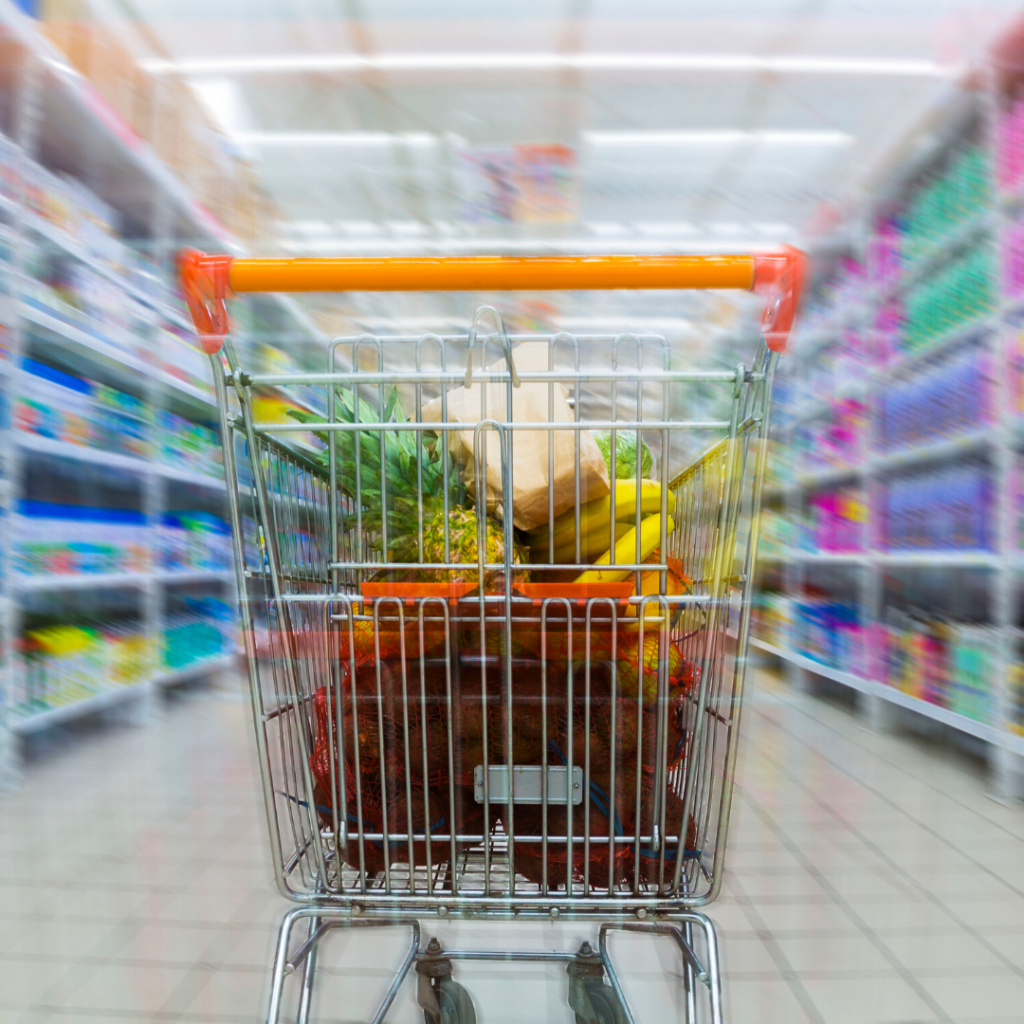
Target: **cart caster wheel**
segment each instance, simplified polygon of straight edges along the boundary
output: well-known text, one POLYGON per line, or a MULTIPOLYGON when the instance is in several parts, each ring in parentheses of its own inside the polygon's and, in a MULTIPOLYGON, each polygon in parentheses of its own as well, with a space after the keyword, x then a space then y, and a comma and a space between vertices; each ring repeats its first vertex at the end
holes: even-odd
POLYGON ((621 1007, 614 989, 609 985, 597 980, 586 981, 584 986, 592 1012, 592 1016, 587 1018, 577 1012, 575 1016, 576 1024, 624 1024, 625 1018, 621 1011, 621 1007))
POLYGON ((442 979, 436 989, 437 997, 441 1013, 439 1018, 425 1009, 424 1014, 425 1024, 476 1024, 475 1008, 466 989, 449 976, 442 979))

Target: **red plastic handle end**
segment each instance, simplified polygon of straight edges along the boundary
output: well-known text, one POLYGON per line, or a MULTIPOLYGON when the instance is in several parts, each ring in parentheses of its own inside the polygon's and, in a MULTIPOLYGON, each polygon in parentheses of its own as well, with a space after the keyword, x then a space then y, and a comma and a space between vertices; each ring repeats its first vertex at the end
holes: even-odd
POLYGON ((179 255, 179 273, 184 295, 203 349, 210 356, 219 352, 229 329, 229 323, 225 299, 230 295, 229 273, 234 258, 228 255, 217 255, 211 256, 194 249, 185 249, 179 255))
POLYGON ((779 354, 785 352, 802 292, 806 272, 807 256, 802 251, 790 246, 784 246, 781 253, 755 256, 755 273, 753 290, 760 294, 767 294, 768 300, 761 324, 768 347, 779 354))

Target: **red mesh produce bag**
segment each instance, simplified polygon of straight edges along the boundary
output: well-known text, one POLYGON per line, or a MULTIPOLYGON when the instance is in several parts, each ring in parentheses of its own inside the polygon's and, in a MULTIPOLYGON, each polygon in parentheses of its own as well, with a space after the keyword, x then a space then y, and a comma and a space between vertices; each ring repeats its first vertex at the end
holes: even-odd
MULTIPOLYGON (((453 817, 448 787, 454 792, 456 832, 482 837, 484 808, 473 799, 474 773, 478 765, 541 765, 546 741, 549 765, 564 764, 571 734, 574 765, 584 767, 588 738, 591 770, 587 781, 591 839, 634 833, 639 771, 640 831, 650 835, 655 807, 654 776, 658 749, 668 771, 680 763, 684 748, 682 705, 698 674, 689 661, 673 662, 666 735, 660 748, 656 736, 657 708, 640 704, 635 694, 613 693, 610 661, 591 661, 588 697, 585 668, 553 657, 543 673, 536 657, 513 657, 509 679, 505 658, 486 657, 483 670, 477 651, 467 657, 420 662, 420 656, 364 661, 334 689, 329 708, 324 687, 314 694, 314 748, 310 760, 321 821, 328 825, 333 807, 329 737, 337 744, 336 717, 340 708, 344 755, 338 764, 334 792, 344 784, 350 830, 356 831, 356 753, 365 831, 384 832, 385 806, 389 833, 407 833, 411 806, 413 831, 448 835, 453 817), (616 764, 615 793, 611 792, 610 768, 613 752, 616 764), (638 734, 642 735, 642 752, 637 756, 638 734)), ((613 883, 632 882, 633 845, 591 842, 589 865, 582 841, 573 850, 572 876, 581 880, 588 868, 591 886, 606 887, 611 859, 613 883)), ((543 825, 541 807, 517 803, 511 816, 506 805, 492 803, 490 828, 499 824, 514 836, 537 836, 543 825)), ((545 859, 540 842, 515 842, 516 870, 530 881, 541 883, 545 859)), ((548 886, 565 886, 568 853, 566 843, 548 843, 548 886)), ((392 841, 390 863, 426 864, 426 842, 392 841)), ((371 875, 384 869, 383 841, 364 842, 365 867, 371 875)), ((666 831, 676 835, 682 818, 678 797, 666 797, 666 831)), ((566 808, 548 806, 548 835, 565 835, 566 808)), ((431 840, 431 860, 434 866, 451 858, 449 842, 431 840)), ((641 876, 646 883, 656 880, 657 858, 652 868, 641 850, 641 876)), ((574 833, 582 837, 587 805, 574 807, 574 833)), ((352 841, 342 855, 347 864, 358 868, 358 848, 352 841)), ((457 852, 475 844, 457 843, 457 852)), ((504 634, 488 627, 487 636, 504 634)))

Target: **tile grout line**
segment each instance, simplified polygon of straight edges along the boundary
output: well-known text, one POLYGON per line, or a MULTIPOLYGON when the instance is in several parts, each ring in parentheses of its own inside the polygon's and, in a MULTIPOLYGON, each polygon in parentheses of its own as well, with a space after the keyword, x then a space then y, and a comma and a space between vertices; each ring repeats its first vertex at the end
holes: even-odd
POLYGON ((792 993, 809 1018, 816 1024, 826 1024, 825 1019, 819 1010, 772 933, 767 927, 754 906, 745 895, 737 901, 760 940, 765 946, 776 965, 778 973, 786 983, 792 993))
MULTIPOLYGON (((1004 825, 982 813, 975 807, 965 803, 877 751, 873 750, 857 740, 854 736, 848 735, 834 725, 812 713, 810 709, 799 702, 783 696, 779 699, 778 703, 808 719, 816 726, 828 730, 889 768, 899 772, 923 787, 949 801, 961 809, 979 818, 988 825, 997 829, 1011 838, 1024 843, 1024 836, 1016 834, 1004 825)), ((758 708, 752 708, 763 718, 769 721, 774 721, 770 715, 758 708)))
MULTIPOLYGON (((922 895, 941 910, 963 930, 974 938, 989 952, 1002 962, 1014 973, 1020 977, 1024 977, 1024 967, 1015 963, 987 940, 976 928, 965 921, 950 907, 906 869, 895 861, 872 840, 862 834, 858 828, 847 821, 833 808, 827 804, 779 762, 762 751, 762 755, 775 764, 778 770, 802 789, 820 807, 837 821, 853 836, 903 878, 922 895)), ((830 760, 812 747, 805 744, 810 751, 830 765, 837 767, 830 760)), ((752 796, 742 789, 743 797, 757 810, 760 806, 752 796)), ((872 787, 857 780, 854 775, 848 776, 869 791, 875 792, 872 787)), ((815 872, 823 877, 816 867, 815 872)), ((783 731, 782 726, 776 726, 783 731)))
MULTIPOLYGON (((993 869, 978 861, 968 852, 905 809, 885 794, 847 768, 841 766, 815 746, 798 736, 771 716, 754 707, 761 718, 775 728, 795 738, 816 756, 875 796, 879 800, 898 812, 924 831, 1017 895, 1024 898, 1024 892, 993 869)), ((1018 837, 1007 829, 942 791, 918 778, 887 759, 858 743, 851 737, 845 737, 840 730, 817 718, 796 702, 791 702, 788 707, 819 725, 842 737, 869 756, 876 758, 888 767, 901 771, 911 779, 935 793, 949 800, 958 807, 972 812, 982 820, 1024 844, 1024 837, 1018 837)), ((831 814, 831 810, 798 779, 794 778, 795 782, 808 793, 831 814)), ((844 822, 844 827, 850 827, 844 822)))
POLYGON ((775 821, 773 816, 744 787, 738 787, 742 798, 778 837, 794 856, 801 860, 809 874, 814 877, 861 933, 883 956, 891 964, 902 979, 944 1024, 955 1024, 953 1018, 948 1015, 883 940, 867 924, 817 867, 811 863, 783 829, 775 821))
MULTIPOLYGON (((754 709, 765 721, 777 729, 798 739, 806 748, 836 771, 856 783, 883 803, 898 812, 937 841, 962 857, 978 869, 1003 885, 1014 894, 1024 899, 1024 891, 978 860, 954 841, 941 834, 871 784, 865 781, 851 770, 842 766, 813 745, 798 737, 778 721, 769 715, 754 709)), ((794 777, 794 780, 822 806, 815 794, 794 777)), ((856 746, 870 756, 874 756, 872 752, 850 740, 851 744, 856 746)), ((941 790, 937 790, 922 782, 928 788, 940 795, 944 795, 941 790)), ((889 767, 897 767, 882 758, 878 758, 889 767)), ((822 723, 808 715, 817 724, 830 728, 826 723, 822 723)), ((794 710, 801 714, 803 710, 794 705, 794 710)), ((1013 833, 1007 832, 1010 838, 1018 839, 1013 833)), ((964 807, 957 801, 952 801, 959 807, 964 807)), ((991 824, 988 819, 981 816, 983 820, 991 824)), ((999 826, 995 825, 1003 831, 1008 831, 999 826)), ((913 776, 909 776, 915 781, 919 781, 913 776)))

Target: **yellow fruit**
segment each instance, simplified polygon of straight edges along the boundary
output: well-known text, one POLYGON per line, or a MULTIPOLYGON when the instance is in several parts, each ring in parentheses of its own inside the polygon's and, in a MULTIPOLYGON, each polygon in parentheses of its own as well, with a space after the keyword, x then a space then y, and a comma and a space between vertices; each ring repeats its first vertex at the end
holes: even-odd
MULTIPOLYGON (((613 508, 611 498, 607 496, 582 505, 580 509, 580 532, 584 537, 603 529, 607 538, 613 508)), ((614 505, 614 517, 617 522, 636 516, 637 481, 617 481, 614 505)), ((555 547, 562 547, 573 541, 576 535, 575 508, 570 508, 554 520, 555 547)), ((658 482, 645 480, 641 484, 641 516, 661 511, 661 486, 658 482)), ((545 524, 529 533, 529 544, 541 548, 547 544, 551 532, 545 524)), ((668 515, 673 514, 675 505, 674 496, 669 492, 667 505, 668 515)))
MULTIPOLYGON (((681 596, 689 593, 692 583, 683 570, 682 562, 670 556, 667 561, 667 582, 665 596, 681 596)), ((648 570, 641 573, 640 588, 640 596, 660 595, 660 571, 648 570)), ((663 605, 659 602, 651 601, 645 606, 644 617, 646 629, 650 629, 661 622, 663 605)), ((638 614, 639 606, 630 604, 623 613, 623 618, 630 620, 625 628, 632 630, 639 629, 638 614)), ((656 551, 651 557, 652 561, 660 561, 660 557, 656 551)), ((670 618, 674 615, 679 606, 671 606, 670 618)))
MULTIPOLYGON (((617 541, 614 551, 616 562, 632 563, 636 555, 637 533, 639 529, 640 545, 640 562, 647 558, 659 545, 662 521, 660 516, 649 516, 641 522, 639 528, 634 528, 617 541)), ((575 582, 580 583, 613 582, 621 582, 630 576, 632 570, 608 569, 591 569, 581 574, 575 582)), ((610 565, 612 553, 610 549, 596 561, 595 565, 610 565)), ((666 524, 666 533, 671 533, 674 529, 674 521, 668 517, 666 524)))
MULTIPOLYGON (((608 550, 609 538, 608 523, 601 529, 595 530, 584 536, 581 542, 580 556, 583 561, 588 562, 596 556, 608 550)), ((568 541, 555 547, 554 556, 554 564, 570 564, 576 561, 575 537, 571 537, 568 541)), ((530 553, 532 563, 548 562, 549 552, 548 543, 532 546, 530 553)), ((615 525, 615 540, 619 539, 632 529, 632 524, 618 521, 615 525)))

